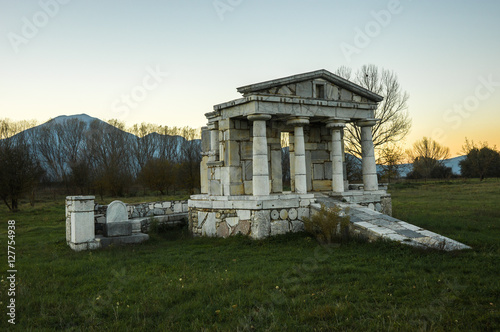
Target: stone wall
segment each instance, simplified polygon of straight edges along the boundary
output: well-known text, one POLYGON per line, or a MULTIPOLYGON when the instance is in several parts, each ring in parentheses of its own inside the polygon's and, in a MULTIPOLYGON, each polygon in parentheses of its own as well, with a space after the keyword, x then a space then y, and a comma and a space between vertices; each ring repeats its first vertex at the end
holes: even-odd
MULTIPOLYGON (((131 204, 127 204, 128 219, 150 217, 168 215, 176 213, 188 213, 188 201, 158 201, 156 202, 152 202, 131 204)), ((101 215, 105 218, 106 215, 107 205, 102 205, 96 204, 94 208, 95 215, 101 215)))
POLYGON ((315 199, 313 195, 272 195, 264 199, 259 199, 249 195, 245 201, 242 196, 240 200, 219 200, 205 201, 200 197, 194 195, 189 202, 189 228, 194 236, 209 236, 226 237, 239 234, 246 235, 258 239, 285 233, 302 231, 304 227, 303 222, 304 218, 309 217, 311 200, 315 199))

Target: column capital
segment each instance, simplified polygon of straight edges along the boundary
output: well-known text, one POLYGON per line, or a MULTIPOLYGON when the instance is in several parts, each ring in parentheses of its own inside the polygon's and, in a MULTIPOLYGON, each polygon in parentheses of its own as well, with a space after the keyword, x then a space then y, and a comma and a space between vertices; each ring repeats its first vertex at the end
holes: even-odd
POLYGON ((267 114, 250 114, 252 115, 248 115, 247 118, 250 121, 266 121, 271 119, 272 117, 271 115, 267 114))
POLYGON ((362 120, 358 120, 356 123, 357 126, 364 127, 372 127, 381 119, 364 119, 362 120))
POLYGON ((293 117, 287 120, 287 125, 302 126, 309 124, 309 117, 297 116, 299 117, 293 117))
POLYGON ((326 126, 327 128, 342 129, 344 126, 345 128, 345 124, 348 120, 349 119, 336 118, 329 118, 326 122, 326 126))

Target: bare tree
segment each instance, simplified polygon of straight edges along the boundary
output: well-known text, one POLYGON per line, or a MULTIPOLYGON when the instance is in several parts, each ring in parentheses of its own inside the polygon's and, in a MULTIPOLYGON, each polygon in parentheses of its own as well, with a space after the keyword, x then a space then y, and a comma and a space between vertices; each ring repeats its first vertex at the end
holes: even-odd
MULTIPOLYGON (((380 119, 372 129, 374 147, 381 149, 385 144, 395 143, 406 137, 410 130, 411 126, 411 120, 408 113, 408 106, 407 104, 409 97, 408 93, 402 90, 397 76, 394 72, 384 69, 380 69, 374 65, 363 65, 356 73, 354 80, 355 83, 367 89, 384 97, 384 99, 375 112, 375 118, 380 119)), ((349 123, 346 127, 346 133, 344 137, 346 141, 346 151, 358 157, 361 157, 361 129, 357 126, 349 123)), ((343 78, 351 80, 352 71, 349 67, 341 66, 335 73, 343 78)))
POLYGON ((66 170, 65 152, 61 149, 59 137, 57 130, 58 124, 53 121, 50 121, 43 126, 36 128, 36 140, 34 140, 34 146, 39 158, 47 172, 47 175, 51 181, 55 181, 57 182, 65 180, 66 170))
POLYGON ((434 169, 439 166, 443 166, 443 160, 449 157, 449 148, 441 145, 437 142, 427 137, 424 137, 413 144, 413 148, 407 151, 408 155, 413 162, 413 172, 418 174, 425 179, 429 178, 434 169))
POLYGON ((384 172, 387 177, 388 182, 391 183, 391 178, 395 178, 399 177, 399 169, 404 161, 405 157, 405 153, 401 147, 395 144, 386 144, 380 151, 379 155, 378 164, 382 165, 384 172))
POLYGON ((123 131, 125 124, 115 120, 110 120, 109 124, 99 121, 95 121, 90 124, 90 129, 87 134, 86 143, 87 159, 91 166, 95 183, 101 195, 101 197, 105 189, 115 196, 121 196, 131 183, 130 154, 128 149, 131 144, 129 134, 123 131))
POLYGON ((31 203, 34 204, 33 197, 33 192, 43 175, 44 171, 37 161, 24 133, 20 133, 14 137, 7 138, 0 141, 0 197, 12 212, 18 211, 20 198, 27 193, 31 193, 31 203))
POLYGON ((201 159, 201 140, 200 142, 201 133, 200 129, 195 129, 187 127, 183 127, 181 134, 184 139, 181 144, 180 171, 179 177, 182 181, 186 189, 188 189, 190 193, 194 193, 195 188, 200 188, 200 177, 199 166, 201 159))
POLYGON ((139 125, 136 124, 127 130, 134 135, 135 135, 134 142, 132 145, 132 151, 135 161, 137 167, 135 167, 135 173, 138 174, 148 161, 152 160, 158 150, 159 144, 159 139, 157 133, 159 126, 152 124, 142 123, 139 125))

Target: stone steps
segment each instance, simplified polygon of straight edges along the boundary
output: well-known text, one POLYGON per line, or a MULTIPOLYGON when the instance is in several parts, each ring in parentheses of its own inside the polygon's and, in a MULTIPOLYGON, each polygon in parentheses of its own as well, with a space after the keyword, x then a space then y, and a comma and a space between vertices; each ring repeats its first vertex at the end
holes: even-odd
MULTIPOLYGON (((344 203, 323 195, 318 195, 316 198, 317 203, 322 204, 328 207, 338 206, 346 210, 346 213, 350 216, 352 233, 360 235, 367 238, 372 241, 379 239, 384 239, 398 242, 416 247, 425 248, 430 248, 447 251, 471 249, 471 247, 454 240, 405 222, 387 215, 377 212, 359 204, 349 203, 344 203)), ((318 206, 312 206, 312 209, 318 209, 318 206)))

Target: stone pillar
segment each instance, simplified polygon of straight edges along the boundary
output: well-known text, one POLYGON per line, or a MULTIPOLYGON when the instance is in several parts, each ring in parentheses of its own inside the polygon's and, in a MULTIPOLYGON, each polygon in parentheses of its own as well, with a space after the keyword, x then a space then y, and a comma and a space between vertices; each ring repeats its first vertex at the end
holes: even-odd
POLYGON ((253 160, 252 164, 253 168, 253 172, 252 187, 254 196, 265 195, 270 195, 269 167, 268 162, 268 151, 266 131, 266 121, 271 119, 271 115, 261 114, 248 115, 248 120, 253 121, 253 160))
POLYGON ((306 117, 296 117, 287 121, 288 125, 294 125, 294 160, 295 188, 295 192, 299 194, 303 194, 307 193, 307 171, 305 153, 305 147, 303 126, 309 124, 309 119, 306 117))
POLYGON ((331 156, 332 162, 332 192, 345 192, 344 182, 343 149, 343 129, 345 125, 345 121, 341 120, 333 119, 327 123, 327 128, 332 128, 332 152, 331 156))
POLYGON ((366 191, 371 191, 378 190, 378 181, 377 177, 376 164, 374 152, 374 148, 372 134, 372 127, 376 124, 377 120, 373 119, 368 120, 362 120, 357 122, 356 124, 361 127, 361 137, 362 159, 362 166, 364 189, 366 191))
POLYGON ((209 161, 218 161, 219 159, 219 132, 217 122, 213 122, 208 124, 208 127, 210 131, 210 144, 209 161))
POLYGON ((68 244, 73 250, 78 251, 98 248, 99 244, 95 240, 94 211, 94 202, 95 196, 68 196, 66 199, 66 239, 68 244))

